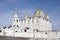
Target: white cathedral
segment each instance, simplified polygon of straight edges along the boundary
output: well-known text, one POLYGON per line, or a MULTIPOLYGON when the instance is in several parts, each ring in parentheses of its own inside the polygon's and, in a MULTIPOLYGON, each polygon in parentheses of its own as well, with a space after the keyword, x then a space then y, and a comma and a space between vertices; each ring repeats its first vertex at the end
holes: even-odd
POLYGON ((15 15, 14 13, 13 21, 13 25, 11 26, 16 27, 16 28, 17 31, 18 29, 17 28, 20 28, 19 29, 18 33, 19 32, 22 32, 20 31, 25 32, 33 32, 34 29, 36 32, 41 31, 51 31, 52 29, 51 21, 50 20, 48 15, 47 13, 45 17, 43 11, 39 10, 38 10, 34 13, 36 14, 32 17, 29 17, 28 13, 26 12, 24 20, 23 18, 22 20, 18 18, 18 12, 16 11, 15 15))
POLYGON ((51 40, 52 39, 56 39, 60 38, 60 31, 58 31, 52 30, 52 24, 50 19, 47 13, 45 16, 44 13, 42 10, 37 10, 34 12, 34 16, 30 17, 29 16, 27 12, 26 13, 24 17, 24 19, 19 19, 18 15, 18 11, 17 9, 13 17, 13 21, 12 26, 5 28, 0 29, 3 31, 1 32, 0 33, 1 36, 6 36, 19 37, 31 38, 35 37, 36 38, 47 38, 48 39, 49 38, 51 40))

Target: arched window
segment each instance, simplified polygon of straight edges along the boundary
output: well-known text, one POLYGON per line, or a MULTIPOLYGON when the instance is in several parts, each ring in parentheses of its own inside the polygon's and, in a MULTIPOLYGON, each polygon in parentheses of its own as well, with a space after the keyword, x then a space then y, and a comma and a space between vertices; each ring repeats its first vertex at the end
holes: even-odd
POLYGON ((27 32, 26 28, 24 31, 25 32, 27 32))
POLYGON ((18 24, 17 27, 19 28, 18 24))
POLYGON ((17 22, 19 21, 17 20, 16 20, 17 22))

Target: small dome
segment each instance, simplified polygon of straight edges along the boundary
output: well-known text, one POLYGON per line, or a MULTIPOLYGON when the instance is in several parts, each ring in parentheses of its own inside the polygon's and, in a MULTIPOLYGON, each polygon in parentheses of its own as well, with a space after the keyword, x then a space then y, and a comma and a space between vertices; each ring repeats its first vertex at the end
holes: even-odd
POLYGON ((27 14, 27 10, 25 14, 25 19, 29 17, 28 12, 27 14))

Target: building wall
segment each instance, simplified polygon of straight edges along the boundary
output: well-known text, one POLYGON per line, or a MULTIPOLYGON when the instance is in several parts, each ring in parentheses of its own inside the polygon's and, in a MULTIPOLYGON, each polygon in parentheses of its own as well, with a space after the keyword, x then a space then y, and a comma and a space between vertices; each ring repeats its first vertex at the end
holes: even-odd
MULTIPOLYGON (((30 19, 28 18, 24 20, 20 20, 19 22, 12 22, 14 23, 12 24, 17 26, 18 25, 20 29, 22 29, 26 27, 30 28, 31 29, 37 29, 41 31, 45 31, 52 30, 51 25, 51 23, 50 22, 45 20, 46 19, 35 17, 30 19)), ((19 19, 18 18, 18 20, 19 20, 19 19)))

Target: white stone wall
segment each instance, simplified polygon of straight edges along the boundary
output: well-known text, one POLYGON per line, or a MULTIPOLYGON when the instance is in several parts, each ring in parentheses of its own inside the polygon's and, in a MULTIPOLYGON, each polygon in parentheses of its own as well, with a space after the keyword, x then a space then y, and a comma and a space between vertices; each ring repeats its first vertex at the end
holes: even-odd
POLYGON ((21 37, 32 38, 35 34, 35 38, 43 38, 52 39, 56 39, 60 38, 60 32, 56 31, 45 31, 35 32, 37 31, 33 32, 32 30, 28 30, 27 32, 21 32, 20 33, 18 28, 17 30, 18 32, 15 32, 15 31, 8 28, 4 28, 6 29, 2 29, 2 33, 0 33, 1 36, 10 36, 17 37, 21 37))

